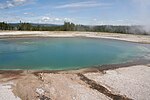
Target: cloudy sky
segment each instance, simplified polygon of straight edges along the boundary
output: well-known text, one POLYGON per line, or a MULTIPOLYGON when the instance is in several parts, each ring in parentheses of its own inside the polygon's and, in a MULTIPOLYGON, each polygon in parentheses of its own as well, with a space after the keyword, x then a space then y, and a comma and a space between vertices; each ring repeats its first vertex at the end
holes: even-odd
POLYGON ((117 25, 129 25, 140 24, 141 21, 145 21, 145 18, 149 17, 148 12, 150 15, 150 5, 149 0, 0 0, 0 21, 2 21, 14 23, 18 22, 21 20, 22 22, 43 23, 61 24, 65 21, 68 21, 73 22, 77 24, 94 25, 110 24, 117 25))

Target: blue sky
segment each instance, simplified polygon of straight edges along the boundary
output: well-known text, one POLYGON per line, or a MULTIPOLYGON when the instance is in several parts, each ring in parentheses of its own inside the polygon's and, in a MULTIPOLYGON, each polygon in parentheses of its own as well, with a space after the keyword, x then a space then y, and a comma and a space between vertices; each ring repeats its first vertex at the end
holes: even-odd
POLYGON ((141 20, 143 21, 142 16, 140 16, 145 14, 144 19, 150 16, 146 13, 150 13, 148 9, 150 8, 149 6, 150 6, 149 0, 0 0, 0 21, 12 22, 12 23, 21 21, 23 22, 42 23, 63 24, 64 21, 68 21, 73 22, 77 24, 94 25, 100 25, 104 24, 115 25, 129 25, 140 24, 141 20))

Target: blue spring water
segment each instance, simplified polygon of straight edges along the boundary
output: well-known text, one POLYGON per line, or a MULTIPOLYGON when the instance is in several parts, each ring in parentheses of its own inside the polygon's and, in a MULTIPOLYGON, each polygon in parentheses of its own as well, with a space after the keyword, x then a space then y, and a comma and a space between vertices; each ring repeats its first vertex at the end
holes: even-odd
POLYGON ((8 70, 13 69, 22 69, 53 70, 73 69, 80 68, 89 67, 94 65, 113 64, 126 62, 142 57, 147 54, 150 53, 150 45, 147 44, 147 45, 121 41, 115 40, 102 39, 80 38, 27 38, 29 39, 26 38, 22 39, 10 39, 0 40, 0 69, 4 69, 8 70))

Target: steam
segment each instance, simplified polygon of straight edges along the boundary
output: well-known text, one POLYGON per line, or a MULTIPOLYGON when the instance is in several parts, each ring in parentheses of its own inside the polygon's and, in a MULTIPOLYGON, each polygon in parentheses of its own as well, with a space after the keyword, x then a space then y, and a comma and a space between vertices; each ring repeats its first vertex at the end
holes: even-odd
POLYGON ((146 33, 150 34, 150 0, 133 0, 134 5, 133 6, 135 5, 136 6, 137 14, 138 18, 135 20, 138 20, 140 25, 144 26, 142 28, 146 33))

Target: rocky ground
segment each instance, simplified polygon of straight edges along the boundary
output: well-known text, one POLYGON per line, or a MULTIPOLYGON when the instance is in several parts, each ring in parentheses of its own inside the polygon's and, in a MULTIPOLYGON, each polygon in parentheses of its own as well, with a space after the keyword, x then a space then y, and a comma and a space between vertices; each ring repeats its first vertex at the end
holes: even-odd
POLYGON ((1 71, 0 74, 0 100, 132 100, 130 99, 139 100, 149 100, 150 98, 150 65, 148 64, 146 65, 139 65, 127 67, 112 69, 102 70, 96 69, 98 70, 87 71, 83 70, 79 71, 68 71, 52 72, 48 72, 20 71, 1 71))
POLYGON ((50 31, 52 32, 46 31, 0 31, 0 39, 9 38, 23 38, 27 37, 25 38, 32 37, 82 37, 97 38, 101 38, 114 39, 128 41, 132 42, 145 43, 150 43, 150 35, 140 35, 126 34, 112 33, 96 32, 72 32, 72 31, 70 32, 66 31, 68 32, 64 31, 50 31))

